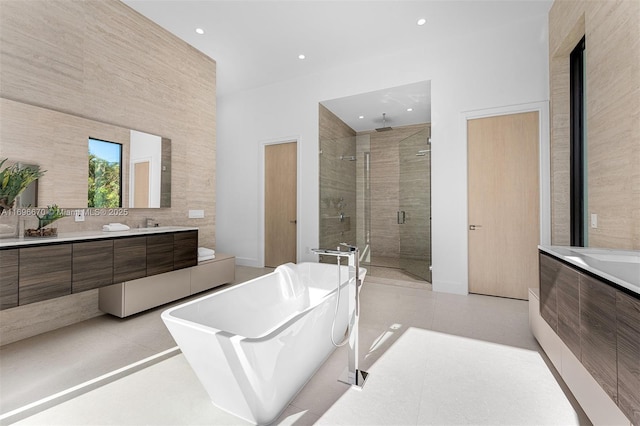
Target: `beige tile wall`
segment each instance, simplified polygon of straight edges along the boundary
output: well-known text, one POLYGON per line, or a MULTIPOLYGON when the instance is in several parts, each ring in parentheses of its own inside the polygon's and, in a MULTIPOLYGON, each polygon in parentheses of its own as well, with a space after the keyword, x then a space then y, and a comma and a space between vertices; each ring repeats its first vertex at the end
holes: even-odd
POLYGON ((356 161, 348 161, 347 157, 356 156, 356 132, 347 125, 324 106, 319 104, 319 109, 320 173, 320 246, 324 248, 335 248, 342 242, 356 245, 356 161), (339 220, 339 213, 343 213, 345 217, 344 221, 339 220))
POLYGON ((372 256, 378 256, 398 258, 400 254, 400 230, 397 221, 397 211, 399 210, 400 156, 398 147, 400 142, 412 135, 424 129, 427 125, 406 126, 383 132, 362 132, 358 134, 370 134, 371 164, 370 178, 371 182, 371 250, 372 256))
POLYGON ((598 228, 589 231, 589 245, 593 247, 609 247, 625 249, 640 249, 640 3, 636 0, 575 0, 569 1, 555 0, 549 15, 551 122, 552 244, 569 245, 569 54, 582 36, 586 34, 586 67, 588 192, 588 212, 598 214, 598 228))
MULTIPOLYGON (((131 224, 142 223, 145 217, 152 215, 162 224, 199 226, 201 243, 210 246, 215 246, 215 127, 216 107, 215 90, 216 66, 214 61, 148 20, 119 1, 34 0, 30 1, 3 1, 0 25, 0 58, 2 65, 1 98, 71 115, 68 121, 57 122, 62 128, 52 128, 49 140, 34 140, 36 135, 27 134, 21 143, 18 136, 8 141, 2 140, 0 156, 19 157, 28 163, 30 151, 42 149, 41 158, 48 154, 51 160, 41 165, 49 171, 42 181, 42 198, 65 207, 78 207, 86 191, 78 186, 76 174, 87 166, 71 141, 60 140, 59 136, 71 127, 77 133, 81 126, 73 116, 128 129, 134 129, 166 137, 172 140, 172 205, 171 209, 133 210, 127 219, 131 224), (186 213, 191 209, 205 209, 206 218, 202 220, 189 220, 186 213), (65 188, 51 188, 50 182, 69 175, 65 188)), ((59 230, 100 229, 104 218, 88 218, 82 225, 67 219, 59 221, 59 230)))
MULTIPOLYGON (((0 61, 1 65, 0 98, 129 129, 134 129, 170 138, 172 142, 172 207, 165 209, 141 209, 131 211, 125 222, 135 225, 151 215, 163 225, 187 225, 200 227, 200 244, 215 248, 216 62, 118 1, 39 0, 19 1, 2 0, 0 4, 0 61), (205 209, 205 219, 187 219, 188 209, 205 209)), ((77 299, 67 297, 51 300, 37 322, 48 323, 51 329, 99 314, 94 297, 82 298, 84 309, 77 309, 77 299)), ((85 165, 64 141, 44 141, 42 148, 53 161, 45 167, 50 175, 63 175, 85 165)), ((0 312, 0 320, 3 342, 7 330, 22 338, 33 332, 47 331, 41 328, 29 330, 29 322, 34 313, 20 308, 0 312)), ((89 218, 80 225, 67 218, 60 220, 59 230, 99 229, 105 218, 89 218)), ((15 143, 23 143, 25 148, 35 142, 27 138, 21 142, 0 140, 0 157, 25 153, 15 143)), ((45 193, 44 198, 55 202, 58 195, 76 197, 78 190, 69 181, 69 188, 56 188, 55 198, 45 193)), ((0 126, 5 127, 5 112, 3 108, 0 126)), ((59 131, 52 127, 52 135, 59 131)))

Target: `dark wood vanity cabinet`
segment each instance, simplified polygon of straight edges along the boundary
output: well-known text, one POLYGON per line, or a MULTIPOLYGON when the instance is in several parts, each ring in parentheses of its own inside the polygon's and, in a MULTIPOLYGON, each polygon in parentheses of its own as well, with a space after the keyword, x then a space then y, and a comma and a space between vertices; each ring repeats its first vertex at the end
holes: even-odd
POLYGON ((580 358, 580 329, 579 306, 579 272, 565 266, 556 260, 548 256, 540 255, 540 314, 571 350, 576 357, 580 358))
POLYGON ((617 354, 618 396, 618 405, 625 415, 636 425, 640 425, 640 299, 634 298, 622 292, 616 292, 617 354))
POLYGON ((95 241, 81 242, 72 244, 73 249, 72 274, 72 293, 80 292, 113 284, 114 251, 113 250, 114 244, 112 240, 95 241))
POLYGON ((197 265, 198 261, 197 259, 198 245, 198 231, 187 231, 187 232, 174 233, 174 269, 181 269, 197 265))
POLYGON ((20 305, 28 304, 71 294, 72 264, 72 244, 60 244, 23 248, 19 248, 19 293, 18 300, 20 305))
POLYGON ((10 249, 8 250, 0 250, 0 269, 3 271, 0 275, 0 309, 6 309, 18 306, 19 272, 19 253, 18 249, 10 249))
POLYGON ((172 271, 197 265, 198 230, 193 230, 153 233, 144 235, 110 238, 106 237, 77 241, 45 243, 19 248, 8 248, 0 250, 0 310, 112 285, 172 271))
POLYGON ((640 425, 640 297, 635 297, 598 278, 579 271, 544 253, 540 253, 540 314, 607 394, 634 424, 640 425))
POLYGON ((557 290, 556 282, 563 265, 547 256, 539 255, 540 283, 539 293, 540 297, 540 313, 542 317, 551 327, 555 331, 557 331, 558 314, 557 299, 557 290))
POLYGON ((147 273, 147 236, 140 237, 120 238, 113 241, 114 264, 113 269, 113 280, 115 283, 128 281, 140 278, 145 277, 147 273))
POLYGON ((159 234, 157 235, 151 235, 147 236, 147 247, 146 251, 147 261, 147 276, 173 271, 174 267, 174 234, 159 234))
POLYGON ((616 334, 616 289, 590 277, 580 274, 580 335, 581 361, 583 365, 612 399, 617 402, 616 334))
POLYGON ((558 319, 558 328, 557 332, 559 336, 565 343, 576 357, 580 360, 581 354, 581 334, 580 307, 580 274, 576 271, 561 265, 556 283, 558 319))

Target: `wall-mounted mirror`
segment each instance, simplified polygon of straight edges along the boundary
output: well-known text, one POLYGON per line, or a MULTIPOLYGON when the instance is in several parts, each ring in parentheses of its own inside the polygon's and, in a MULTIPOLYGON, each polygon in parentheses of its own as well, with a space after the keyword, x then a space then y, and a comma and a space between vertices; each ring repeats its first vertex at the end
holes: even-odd
POLYGON ((171 151, 170 140, 159 136, 132 130, 130 138, 130 159, 129 206, 135 208, 147 208, 170 207, 170 161, 171 151))
POLYGON ((171 140, 164 137, 141 132, 5 99, 0 99, 0 107, 2 111, 2 124, 0 128, 0 158, 7 158, 12 162, 38 165, 47 172, 37 183, 37 208, 55 204, 65 208, 89 208, 89 139, 104 141, 121 146, 120 183, 120 208, 158 208, 171 206, 171 140))

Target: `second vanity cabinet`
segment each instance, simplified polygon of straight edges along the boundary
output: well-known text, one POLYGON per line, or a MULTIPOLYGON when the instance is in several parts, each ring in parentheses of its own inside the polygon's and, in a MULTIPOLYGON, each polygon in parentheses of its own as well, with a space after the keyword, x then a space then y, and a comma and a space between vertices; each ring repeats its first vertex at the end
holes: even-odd
POLYGON ((622 292, 616 292, 616 316, 617 326, 616 330, 617 342, 618 405, 621 409, 636 425, 640 425, 640 300, 622 292))
POLYGON ((640 424, 640 298, 628 294, 605 281, 578 270, 542 252, 539 257, 540 261, 540 315, 564 343, 605 392, 634 424, 640 424))
POLYGON ((115 283, 129 281, 185 268, 197 264, 198 230, 191 229, 183 231, 161 232, 144 235, 112 237, 99 236, 101 238, 82 240, 51 240, 17 248, 5 248, 0 250, 0 262, 2 266, 0 277, 0 309, 6 309, 111 285, 115 283))

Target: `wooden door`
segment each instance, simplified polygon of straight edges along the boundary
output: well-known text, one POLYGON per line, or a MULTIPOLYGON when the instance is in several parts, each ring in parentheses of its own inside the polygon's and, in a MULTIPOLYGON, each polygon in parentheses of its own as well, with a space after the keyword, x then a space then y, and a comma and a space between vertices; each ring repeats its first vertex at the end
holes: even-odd
POLYGON ((138 162, 134 164, 134 208, 148 208, 149 204, 150 180, 149 176, 150 170, 150 163, 147 161, 143 162, 138 162))
POLYGON ((291 262, 295 263, 297 259, 297 148, 297 142, 292 142, 265 146, 265 267, 276 267, 284 263, 291 262))
POLYGON ((469 292, 521 299, 528 299, 528 287, 538 287, 539 202, 539 112, 530 112, 467 120, 468 140, 468 194, 469 292))

